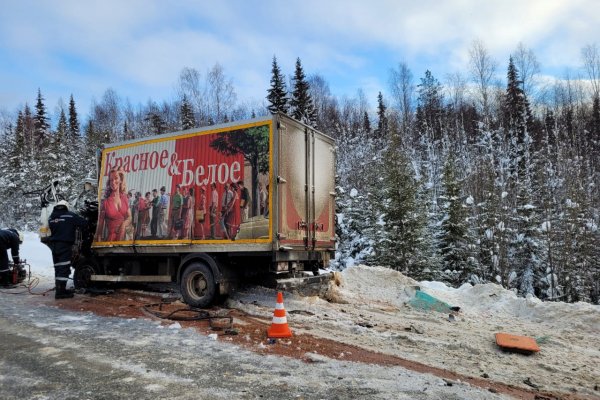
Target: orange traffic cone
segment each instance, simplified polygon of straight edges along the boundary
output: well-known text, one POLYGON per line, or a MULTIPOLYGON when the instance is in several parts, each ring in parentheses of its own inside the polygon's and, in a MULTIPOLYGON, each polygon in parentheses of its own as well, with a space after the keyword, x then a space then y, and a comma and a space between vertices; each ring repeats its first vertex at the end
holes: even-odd
POLYGON ((273 316, 272 326, 267 330, 267 336, 270 338, 284 338, 291 337, 292 335, 287 322, 286 316, 286 312, 284 308, 283 301, 283 296, 282 292, 278 292, 277 298, 277 302, 273 316))

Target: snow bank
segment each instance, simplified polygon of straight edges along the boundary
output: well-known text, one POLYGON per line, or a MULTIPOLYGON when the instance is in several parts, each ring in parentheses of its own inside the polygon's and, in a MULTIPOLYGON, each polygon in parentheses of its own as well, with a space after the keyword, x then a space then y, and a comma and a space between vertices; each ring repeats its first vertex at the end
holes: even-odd
POLYGON ((54 278, 54 270, 51 252, 47 246, 41 242, 37 233, 33 232, 24 232, 24 240, 20 248, 20 255, 21 259, 26 260, 31 267, 31 274, 38 277, 47 277, 54 278))
POLYGON ((425 281, 419 283, 422 289, 429 294, 453 305, 460 306, 462 311, 468 314, 505 314, 502 316, 519 318, 538 323, 548 322, 559 328, 578 330, 584 332, 600 332, 600 306, 581 302, 572 304, 561 302, 543 302, 535 297, 530 295, 525 298, 519 297, 512 291, 506 289, 499 285, 491 283, 472 286, 468 284, 464 285, 457 289, 451 288, 439 282, 429 282, 425 281))

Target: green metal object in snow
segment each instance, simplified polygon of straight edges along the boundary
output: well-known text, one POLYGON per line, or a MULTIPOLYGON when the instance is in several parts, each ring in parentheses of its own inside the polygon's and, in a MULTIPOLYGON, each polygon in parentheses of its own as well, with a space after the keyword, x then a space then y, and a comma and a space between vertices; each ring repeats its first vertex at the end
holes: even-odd
POLYGON ((417 309, 426 310, 431 310, 440 312, 444 313, 448 313, 452 311, 451 306, 448 304, 439 300, 432 296, 419 290, 416 290, 415 295, 409 302, 411 306, 417 309))

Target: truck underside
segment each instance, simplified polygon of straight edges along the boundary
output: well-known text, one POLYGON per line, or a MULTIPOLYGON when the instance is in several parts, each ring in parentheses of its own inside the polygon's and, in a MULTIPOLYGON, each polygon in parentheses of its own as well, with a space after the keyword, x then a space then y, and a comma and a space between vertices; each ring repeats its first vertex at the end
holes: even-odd
POLYGON ((185 302, 195 307, 206 307, 220 297, 228 295, 238 287, 240 283, 259 283, 263 285, 276 287, 278 280, 303 277, 308 277, 308 273, 314 276, 318 275, 319 269, 324 267, 324 260, 321 252, 305 251, 307 252, 276 252, 188 253, 184 252, 169 254, 160 253, 143 255, 110 254, 102 256, 92 253, 82 257, 75 264, 74 282, 76 287, 81 288, 92 287, 101 283, 133 282, 146 283, 176 283, 185 302))

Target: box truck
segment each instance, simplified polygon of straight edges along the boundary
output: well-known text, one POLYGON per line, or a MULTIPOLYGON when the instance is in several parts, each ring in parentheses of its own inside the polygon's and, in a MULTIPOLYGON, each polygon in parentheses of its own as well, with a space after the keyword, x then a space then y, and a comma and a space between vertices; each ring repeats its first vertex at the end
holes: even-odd
MULTIPOLYGON (((206 307, 217 298, 229 294, 241 281, 253 279, 268 279, 312 273, 317 276, 319 269, 327 266, 335 248, 335 156, 333 139, 283 114, 276 114, 265 117, 108 144, 102 149, 99 163, 97 215, 89 212, 90 229, 75 263, 75 286, 87 286, 99 282, 176 282, 184 301, 195 307, 206 307)), ((47 208, 42 214, 50 214, 47 208)))

